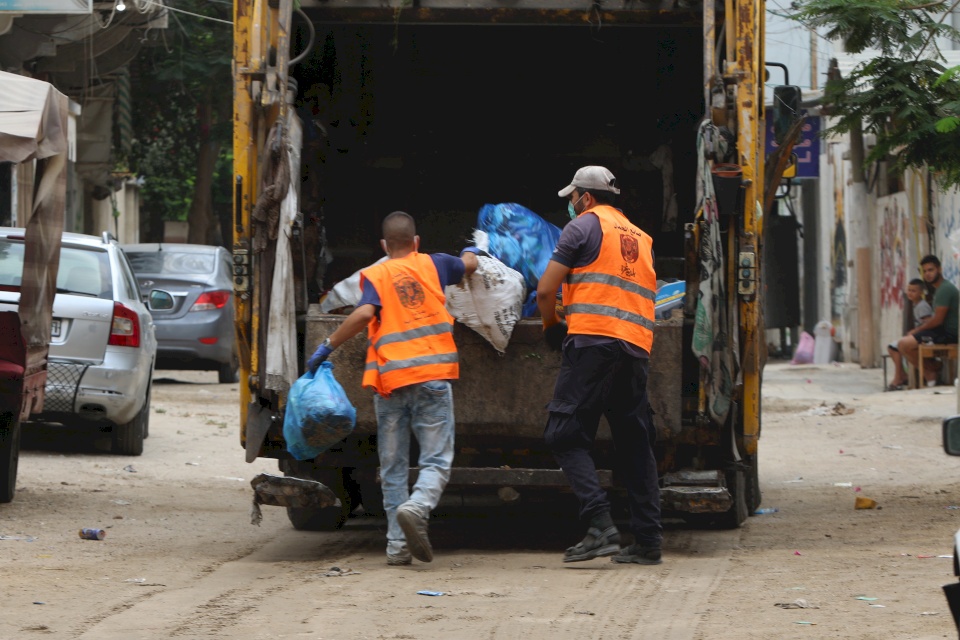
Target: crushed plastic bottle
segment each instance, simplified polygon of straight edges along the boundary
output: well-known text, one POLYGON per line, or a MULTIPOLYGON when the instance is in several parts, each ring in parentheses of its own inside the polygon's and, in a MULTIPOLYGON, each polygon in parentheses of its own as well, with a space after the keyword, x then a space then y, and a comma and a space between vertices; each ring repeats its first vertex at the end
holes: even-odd
POLYGON ((756 510, 754 514, 760 515, 778 513, 779 509, 775 507, 770 507, 766 508, 761 508, 756 510))

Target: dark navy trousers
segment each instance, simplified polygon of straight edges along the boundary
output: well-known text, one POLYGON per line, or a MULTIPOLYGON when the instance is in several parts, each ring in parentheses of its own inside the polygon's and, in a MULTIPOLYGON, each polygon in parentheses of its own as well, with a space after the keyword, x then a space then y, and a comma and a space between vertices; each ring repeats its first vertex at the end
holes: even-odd
POLYGON ((646 390, 649 367, 649 360, 630 356, 616 341, 578 348, 569 339, 564 346, 561 369, 557 380, 553 399, 547 406, 549 413, 544 436, 580 504, 580 518, 585 521, 610 509, 608 496, 600 484, 591 453, 602 414, 608 419, 616 451, 617 473, 627 487, 630 510, 630 529, 641 546, 660 546, 662 537, 658 475, 653 447, 656 436, 646 390))

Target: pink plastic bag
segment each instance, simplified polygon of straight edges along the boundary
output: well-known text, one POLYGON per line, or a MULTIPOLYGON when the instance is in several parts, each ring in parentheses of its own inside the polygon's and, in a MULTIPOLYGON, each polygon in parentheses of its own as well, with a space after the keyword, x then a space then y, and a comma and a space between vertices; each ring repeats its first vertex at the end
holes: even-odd
POLYGON ((815 338, 805 330, 801 335, 791 363, 794 364, 809 364, 813 362, 815 346, 815 338))

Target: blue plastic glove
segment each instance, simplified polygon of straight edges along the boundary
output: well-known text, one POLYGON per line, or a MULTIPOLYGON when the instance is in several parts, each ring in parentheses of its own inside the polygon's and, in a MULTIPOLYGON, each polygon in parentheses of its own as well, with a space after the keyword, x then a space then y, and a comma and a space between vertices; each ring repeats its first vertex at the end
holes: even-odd
POLYGON ((307 367, 310 372, 314 374, 316 373, 322 363, 326 361, 329 356, 334 350, 326 344, 321 344, 307 362, 307 367))

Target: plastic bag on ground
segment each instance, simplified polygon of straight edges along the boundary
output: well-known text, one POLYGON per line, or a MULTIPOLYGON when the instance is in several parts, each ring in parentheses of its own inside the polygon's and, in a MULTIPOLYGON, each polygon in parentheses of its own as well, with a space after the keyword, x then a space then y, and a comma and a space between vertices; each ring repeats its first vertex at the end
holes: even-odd
POLYGON ((536 309, 534 297, 539 279, 544 272, 560 236, 561 230, 532 211, 516 203, 503 203, 499 204, 485 204, 479 211, 477 229, 487 234, 488 244, 486 251, 509 267, 521 273, 527 288, 532 293, 523 308, 525 316, 535 315, 536 309))
POLYGON ((341 386, 334 377, 332 362, 323 362, 315 374, 308 371, 293 384, 288 395, 283 426, 283 434, 288 452, 297 460, 312 459, 352 433, 356 423, 356 410, 350 402, 341 386))
POLYGON ((478 269, 457 285, 448 286, 445 291, 447 309, 456 319, 481 335, 501 354, 505 351, 515 325, 521 316, 521 308, 525 294, 524 278, 520 273, 492 257, 478 255, 478 269))
POLYGON ((813 336, 804 330, 801 334, 791 364, 813 364, 815 344, 815 340, 813 336))

